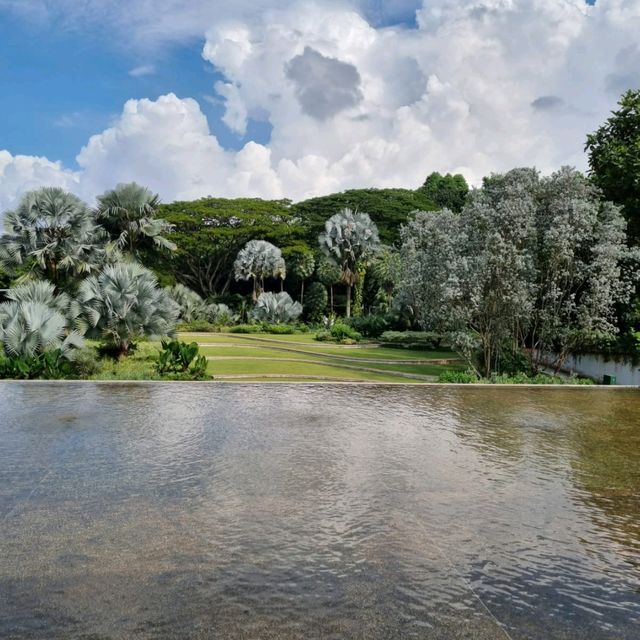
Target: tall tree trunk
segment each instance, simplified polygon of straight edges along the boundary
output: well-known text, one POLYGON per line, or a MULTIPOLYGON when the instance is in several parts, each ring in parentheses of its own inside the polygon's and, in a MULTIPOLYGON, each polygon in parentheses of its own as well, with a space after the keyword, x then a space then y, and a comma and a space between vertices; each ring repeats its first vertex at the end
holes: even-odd
POLYGON ((351 314, 351 297, 352 285, 348 284, 350 285, 347 285, 347 290, 346 311, 346 317, 349 318, 351 314))
POLYGON ((303 304, 304 296, 304 278, 301 283, 301 284, 300 303, 303 304))
POLYGON ((330 310, 333 315, 334 309, 334 293, 333 284, 331 284, 330 287, 330 310))

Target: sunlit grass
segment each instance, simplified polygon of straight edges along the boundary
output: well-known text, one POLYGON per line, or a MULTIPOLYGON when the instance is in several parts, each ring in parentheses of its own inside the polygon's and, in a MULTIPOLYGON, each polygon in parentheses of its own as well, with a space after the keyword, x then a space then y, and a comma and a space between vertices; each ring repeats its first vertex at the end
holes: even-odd
MULTIPOLYGON (((307 375, 312 382, 315 378, 348 381, 407 382, 421 382, 395 373, 417 374, 434 380, 443 371, 449 369, 464 370, 463 365, 415 364, 403 364, 393 361, 402 360, 419 360, 452 358, 456 355, 448 352, 411 351, 407 350, 369 347, 354 349, 330 344, 314 342, 315 349, 309 349, 311 334, 300 334, 273 337, 272 343, 256 340, 245 334, 225 334, 211 333, 198 335, 185 333, 180 335, 179 339, 189 342, 195 341, 201 344, 200 353, 213 359, 208 362, 208 372, 215 380, 217 376, 238 375, 245 381, 267 379, 263 376, 273 375, 275 380, 286 380, 301 381, 307 375), (299 337, 307 339, 306 344, 296 345, 293 339, 299 337), (366 358, 392 361, 386 363, 368 362, 366 358), (377 370, 373 371, 362 371, 357 367, 377 370), (348 360, 334 356, 345 356, 348 360)), ((157 372, 155 366, 161 345, 156 342, 140 342, 136 350, 129 356, 114 360, 107 358, 103 359, 101 369, 91 379, 104 380, 160 380, 161 376, 157 372)))
POLYGON ((390 374, 367 372, 336 367, 328 365, 291 361, 281 359, 277 360, 217 360, 209 361, 208 372, 214 376, 219 375, 236 375, 243 374, 257 377, 262 374, 319 376, 347 380, 404 381, 411 381, 404 378, 390 374))

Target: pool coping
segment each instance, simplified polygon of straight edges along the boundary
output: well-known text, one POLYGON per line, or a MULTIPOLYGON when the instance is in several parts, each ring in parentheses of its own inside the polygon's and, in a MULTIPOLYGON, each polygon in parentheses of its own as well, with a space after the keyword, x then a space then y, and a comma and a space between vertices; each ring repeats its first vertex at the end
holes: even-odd
MULTIPOLYGON (((317 380, 281 380, 275 379, 253 380, 231 379, 196 380, 151 380, 137 379, 115 380, 68 379, 56 380, 24 380, 7 378, 1 379, 0 383, 44 385, 42 384, 88 384, 111 385, 128 385, 135 384, 148 385, 152 384, 227 385, 251 385, 264 384, 287 385, 336 385, 359 386, 401 386, 411 388, 421 387, 462 388, 469 388, 473 389, 486 388, 569 389, 612 391, 619 390, 640 390, 640 385, 600 385, 562 384, 498 383, 447 383, 422 381, 412 382, 352 381, 323 379, 317 380)), ((287 378, 287 373, 281 375, 287 378)))

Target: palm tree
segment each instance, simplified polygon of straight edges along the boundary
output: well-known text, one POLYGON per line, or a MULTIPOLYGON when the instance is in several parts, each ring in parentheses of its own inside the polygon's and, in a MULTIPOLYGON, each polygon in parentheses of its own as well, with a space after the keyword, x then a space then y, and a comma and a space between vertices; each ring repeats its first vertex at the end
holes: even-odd
POLYGON ((90 328, 88 333, 107 340, 114 348, 118 356, 127 354, 135 338, 141 336, 157 336, 162 337, 172 334, 180 311, 178 306, 158 284, 157 280, 151 272, 135 262, 128 262, 106 267, 98 276, 92 276, 81 283, 79 295, 90 328))
POLYGON ((379 288, 379 292, 384 295, 387 310, 391 308, 394 285, 397 279, 400 268, 400 256, 397 250, 390 247, 383 247, 377 253, 371 265, 371 270, 373 277, 379 288))
POLYGON ((358 270, 364 260, 375 252, 380 244, 377 228, 366 213, 355 212, 346 208, 327 220, 325 224, 325 231, 318 236, 320 247, 325 254, 341 268, 341 280, 347 287, 347 298, 346 315, 350 318, 351 310, 351 299, 352 287, 359 280, 358 270))
POLYGON ((280 249, 265 240, 251 240, 240 250, 234 263, 234 275, 236 280, 253 280, 253 301, 256 302, 258 298, 258 281, 259 279, 261 291, 264 291, 264 279, 268 277, 280 278, 282 284, 286 275, 286 266, 280 249))
POLYGON ((45 278, 58 287, 64 279, 92 273, 100 269, 106 257, 105 246, 106 236, 103 229, 97 225, 96 217, 82 201, 74 195, 56 187, 46 187, 25 194, 15 210, 6 212, 4 222, 5 232, 0 239, 0 266, 13 273, 21 265, 29 265, 31 274, 45 278))
POLYGON ((341 268, 332 260, 323 255, 316 266, 316 275, 320 283, 328 287, 330 292, 329 299, 331 313, 334 313, 334 284, 340 281, 341 275, 341 268))
POLYGON ((298 318, 301 314, 303 309, 301 304, 293 300, 288 293, 284 292, 275 293, 269 292, 267 293, 262 293, 259 297, 253 311, 253 317, 260 322, 279 323, 287 323, 292 322, 298 318))
POLYGON ((300 303, 304 304, 304 290, 305 280, 313 274, 316 265, 314 256, 312 252, 308 250, 294 252, 288 260, 294 275, 300 279, 300 303))
POLYGON ((84 342, 79 330, 82 326, 78 319, 80 308, 77 302, 64 293, 56 295, 53 284, 41 281, 33 281, 7 291, 8 301, 0 304, 0 340, 7 355, 21 357, 32 357, 48 351, 59 350, 62 357, 70 359, 75 348, 83 347, 84 342))
POLYGON ((176 245, 162 235, 172 230, 172 225, 165 220, 157 217, 160 200, 158 195, 151 192, 148 188, 141 186, 134 182, 127 184, 118 184, 115 189, 106 192, 98 197, 97 217, 118 247, 136 257, 146 244, 171 251, 176 250, 176 245))

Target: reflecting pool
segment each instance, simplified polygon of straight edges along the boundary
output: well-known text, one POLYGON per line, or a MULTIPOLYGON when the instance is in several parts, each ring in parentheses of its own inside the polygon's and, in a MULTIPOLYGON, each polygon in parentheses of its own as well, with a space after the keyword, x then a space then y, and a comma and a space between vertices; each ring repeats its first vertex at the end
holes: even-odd
POLYGON ((139 383, 1 383, 0 388, 0 638, 140 638, 305 639, 315 638, 562 639, 595 638, 636 639, 640 636, 640 392, 635 390, 492 387, 139 383))

